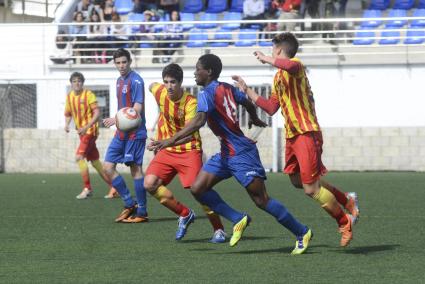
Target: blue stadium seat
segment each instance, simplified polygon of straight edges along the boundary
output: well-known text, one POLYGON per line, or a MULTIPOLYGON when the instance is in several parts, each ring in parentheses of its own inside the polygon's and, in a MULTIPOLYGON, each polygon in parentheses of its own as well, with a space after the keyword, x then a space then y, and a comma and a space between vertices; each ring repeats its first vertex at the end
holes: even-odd
POLYGON ((423 27, 413 26, 408 29, 406 34, 406 38, 404 41, 405 44, 421 44, 425 42, 425 32, 423 27))
POLYGON ((181 12, 186 13, 197 13, 202 11, 204 7, 203 6, 203 1, 201 0, 185 0, 181 12))
POLYGON ((380 10, 365 10, 363 13, 363 18, 366 20, 361 22, 361 27, 377 27, 382 24, 382 21, 380 20, 372 20, 372 18, 381 18, 382 16, 382 11, 380 10))
POLYGON ((227 0, 209 0, 208 3, 208 5, 205 12, 210 13, 220 13, 225 11, 226 9, 227 11, 227 0))
POLYGON ((394 29, 394 27, 393 27, 389 26, 391 27, 386 27, 381 33, 381 37, 383 37, 379 40, 379 44, 381 45, 398 44, 400 41, 400 33, 399 31, 395 31, 387 30, 388 29, 394 29))
MULTIPOLYGON (((195 19, 195 14, 191 13, 180 13, 180 20, 183 21, 194 21, 195 19)), ((187 23, 185 24, 181 24, 183 25, 183 29, 186 31, 191 29, 194 28, 194 24, 187 23)))
POLYGON ((395 0, 392 8, 395 9, 401 9, 408 10, 412 8, 413 8, 414 4, 415 4, 415 0, 395 0))
POLYGON ((240 29, 238 35, 238 39, 235 43, 235 46, 241 47, 248 46, 252 46, 256 45, 257 39, 257 31, 259 30, 253 29, 240 29))
MULTIPOLYGON (((128 16, 128 22, 143 22, 144 20, 144 14, 140 13, 130 13, 128 16)), ((140 28, 139 25, 131 25, 131 29, 132 33, 136 33, 139 32, 140 28)))
POLYGON ((373 10, 386 10, 388 7, 389 9, 390 1, 391 0, 372 0, 369 5, 368 9, 373 10))
MULTIPOLYGON (((242 20, 242 13, 236 12, 225 12, 224 15, 223 20, 233 20, 238 21, 242 20)), ((222 28, 230 30, 239 29, 240 27, 240 23, 228 23, 222 25, 222 28)))
MULTIPOLYGON (((213 13, 205 13, 201 15, 200 20, 201 21, 217 21, 217 14, 213 13)), ((195 27, 199 29, 209 29, 216 28, 218 24, 214 23, 202 23, 200 24, 196 24, 195 27)))
POLYGON ((260 40, 258 41, 258 45, 264 47, 269 47, 273 46, 273 44, 271 40, 269 39, 265 39, 267 40, 260 40))
POLYGON ((375 37, 375 32, 370 30, 370 28, 366 27, 361 27, 355 34, 356 39, 353 42, 354 45, 371 45, 376 40, 372 37, 375 37))
POLYGON ((215 42, 210 43, 210 46, 213 47, 227 47, 232 41, 232 34, 226 29, 218 29, 214 35, 214 40, 220 40, 215 42))
POLYGON ((232 0, 230 10, 229 8, 229 12, 234 12, 243 13, 243 4, 244 0, 232 0))
MULTIPOLYGON (((412 20, 411 25, 412 26, 416 26, 425 27, 425 19, 414 19, 416 20, 412 20)), ((417 9, 413 12, 412 17, 425 17, 425 8, 423 9, 417 9)))
POLYGON ((114 4, 116 9, 116 12, 121 15, 125 15, 129 13, 133 10, 133 4, 132 0, 115 0, 114 4))
POLYGON ((419 2, 417 4, 417 8, 420 9, 425 9, 425 0, 419 0, 419 2))
MULTIPOLYGON (((407 11, 402 9, 391 9, 389 12, 388 17, 390 18, 394 18, 407 17, 407 11)), ((404 20, 399 19, 395 20, 391 20, 387 22, 386 21, 386 26, 397 27, 402 27, 407 24, 407 20, 404 20)))
POLYGON ((208 35, 202 30, 196 29, 192 29, 189 34, 188 39, 188 43, 187 41, 186 46, 190 48, 205 47, 208 39, 208 35))

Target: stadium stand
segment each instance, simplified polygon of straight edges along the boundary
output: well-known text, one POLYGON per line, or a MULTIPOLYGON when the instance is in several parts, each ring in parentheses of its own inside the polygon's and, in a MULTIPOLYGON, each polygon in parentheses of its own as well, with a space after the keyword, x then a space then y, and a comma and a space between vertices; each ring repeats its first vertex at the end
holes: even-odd
POLYGON ((390 0, 372 0, 369 5, 368 9, 373 10, 385 10, 389 8, 390 4, 390 0))
MULTIPOLYGON (((180 15, 180 20, 185 22, 186 21, 195 21, 195 14, 191 13, 185 13, 181 12, 180 15)), ((194 28, 194 24, 190 23, 183 23, 183 28, 186 32, 187 31, 191 29, 194 28)))
POLYGON ((208 39, 208 35, 203 30, 197 29, 192 29, 189 34, 188 40, 186 44, 186 46, 191 48, 204 47, 206 46, 208 39))
POLYGON ((404 41, 405 44, 421 44, 425 42, 425 32, 423 28, 424 27, 415 26, 411 26, 407 31, 406 35, 406 39, 404 41))
POLYGON ((365 10, 363 13, 363 18, 365 19, 361 24, 362 27, 367 27, 372 28, 380 26, 382 23, 382 21, 377 19, 382 17, 382 11, 380 10, 365 10))
POLYGON ((238 40, 236 41, 234 45, 239 47, 243 47, 252 46, 256 45, 257 39, 257 34, 258 30, 254 29, 240 29, 238 36, 238 40))
MULTIPOLYGON (((416 19, 412 20, 411 25, 414 26, 425 27, 425 8, 419 8, 415 10, 412 15, 414 17, 421 17, 424 19, 416 19)), ((424 2, 425 4, 425 1, 424 2)))
POLYGON ((243 11, 243 4, 244 0, 232 0, 230 10, 229 8, 229 12, 233 12, 242 13, 243 11))
POLYGON ((386 27, 381 33, 381 39, 379 40, 379 44, 381 45, 385 45, 398 44, 400 41, 400 32, 396 30, 393 30, 393 27, 389 26, 390 27, 386 27))
MULTIPOLYGON (((238 21, 242 20, 242 13, 238 12, 232 12, 228 11, 230 12, 225 12, 224 15, 223 20, 228 21, 238 21)), ((240 25, 240 23, 236 23, 236 22, 234 23, 227 23, 222 25, 222 28, 230 30, 239 29, 240 25)))
MULTIPOLYGON (((407 11, 403 9, 390 9, 388 16, 390 18, 398 18, 407 17, 407 11)), ((393 19, 395 20, 391 20, 386 23, 386 26, 395 27, 399 27, 399 28, 404 26, 407 24, 407 20, 397 19, 393 19)))
POLYGON ((212 38, 216 41, 211 42, 210 45, 212 47, 225 47, 229 46, 229 45, 232 40, 232 35, 225 29, 218 29, 214 34, 214 38, 212 38))
POLYGON ((182 8, 181 12, 186 13, 198 13, 202 11, 204 9, 203 2, 202 0, 186 0, 184 3, 183 10, 182 8))
POLYGON ((121 15, 126 15, 132 11, 133 9, 133 2, 130 0, 115 0, 114 4, 116 9, 116 12, 121 15))
POLYGON ((221 0, 209 0, 207 8, 205 12, 210 13, 221 13, 227 10, 227 1, 221 0))
POLYGON ((374 36, 375 38, 375 32, 372 30, 370 30, 370 27, 360 27, 360 28, 355 34, 355 39, 353 42, 354 45, 370 45, 375 42, 374 36))
POLYGON ((401 9, 408 10, 412 8, 413 8, 414 4, 415 4, 415 0, 395 0, 392 8, 395 9, 401 9))
POLYGON ((212 13, 206 12, 207 13, 203 13, 200 17, 200 21, 204 21, 205 23, 196 24, 195 27, 195 28, 202 29, 212 29, 217 27, 217 23, 213 23, 215 21, 219 20, 216 13, 212 13), (213 22, 212 23, 210 22, 213 21, 213 22))

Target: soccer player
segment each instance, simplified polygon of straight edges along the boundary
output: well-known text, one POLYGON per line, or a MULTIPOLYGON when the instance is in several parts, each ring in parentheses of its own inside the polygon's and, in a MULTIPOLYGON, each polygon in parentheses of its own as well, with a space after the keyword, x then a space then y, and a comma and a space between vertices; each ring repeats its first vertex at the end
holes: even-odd
MULTIPOLYGON (((143 159, 147 134, 145 125, 144 92, 144 82, 140 75, 131 69, 130 65, 132 61, 129 51, 121 48, 113 52, 113 58, 115 66, 121 75, 117 80, 116 85, 118 105, 118 110, 125 107, 133 107, 140 115, 142 119, 142 123, 138 129, 127 133, 117 130, 113 139, 108 147, 105 159, 104 168, 106 173, 112 181, 112 184, 119 194, 124 203, 124 208, 120 214, 116 217, 115 222, 121 222, 131 216, 131 218, 137 218, 139 223, 148 221, 148 216, 146 206, 146 192, 144 186, 144 178, 142 170, 143 159), (116 167, 117 163, 122 163, 130 167, 130 171, 134 182, 134 187, 136 195, 136 201, 134 201, 126 184, 122 176, 117 172, 116 167)), ((109 127, 114 126, 116 122, 114 116, 103 120, 104 126, 109 127)))
POLYGON ((65 124, 64 129, 67 134, 70 130, 70 122, 73 120, 80 139, 80 143, 77 149, 75 158, 80 170, 84 186, 82 192, 75 197, 78 199, 85 199, 91 196, 93 192, 90 180, 88 166, 86 160, 91 162, 92 166, 94 167, 105 182, 109 185, 110 189, 108 194, 104 198, 113 198, 116 194, 116 190, 112 187, 110 179, 104 173, 101 162, 99 160, 99 152, 96 145, 96 140, 98 136, 98 120, 100 115, 95 94, 91 91, 84 88, 84 83, 85 79, 82 73, 78 72, 73 72, 70 77, 70 81, 72 90, 66 97, 65 112, 65 124))
POLYGON ((207 205, 214 211, 234 223, 233 232, 230 242, 231 247, 236 245, 250 221, 250 217, 229 207, 212 188, 217 183, 232 176, 244 187, 257 206, 271 215, 282 225, 296 236, 296 244, 292 254, 301 254, 307 249, 312 233, 310 229, 296 220, 281 202, 268 196, 264 182, 266 177, 255 142, 246 137, 240 129, 237 117, 237 103, 245 107, 250 116, 250 123, 262 127, 267 125, 257 117, 254 105, 246 98, 245 94, 229 84, 217 81, 222 69, 222 64, 220 58, 213 54, 205 54, 199 58, 196 65, 195 80, 197 84, 204 87, 198 96, 197 114, 186 126, 172 137, 161 141, 155 141, 150 144, 158 149, 177 145, 180 140, 196 132, 207 122, 210 128, 220 141, 221 151, 209 159, 203 167, 191 189, 192 194, 202 203, 207 205))
MULTIPOLYGON (((163 205, 179 215, 178 229, 176 235, 176 240, 181 240, 185 235, 188 223, 193 222, 195 215, 193 211, 183 204, 177 201, 171 192, 165 186, 178 174, 183 188, 190 188, 202 166, 202 144, 199 132, 193 134, 180 141, 182 145, 171 147, 158 151, 146 170, 145 182, 144 183, 146 190, 158 200, 163 205)), ((183 69, 177 64, 169 64, 162 71, 163 84, 155 83, 151 84, 149 89, 154 96, 160 110, 155 139, 164 139, 173 136, 176 132, 184 127, 196 114, 197 99, 189 93, 184 91, 181 86, 183 79, 183 69)), ((214 234, 210 242, 215 243, 225 243, 226 237, 220 217, 204 205, 203 208, 214 230, 214 234)))
POLYGON ((294 35, 288 32, 276 35, 273 40, 272 56, 267 56, 258 51, 254 53, 260 62, 270 64, 279 68, 274 78, 274 82, 270 99, 266 99, 258 95, 253 89, 249 88, 240 76, 232 76, 240 89, 245 92, 254 103, 270 115, 274 114, 280 108, 285 121, 286 136, 285 157, 286 164, 284 170, 289 176, 292 184, 297 188, 303 188, 305 193, 319 203, 323 209, 329 213, 337 222, 341 236, 340 246, 346 247, 353 238, 352 225, 359 219, 359 211, 357 203, 357 194, 353 192, 346 194, 319 178, 327 172, 321 160, 322 148, 323 143, 321 130, 316 116, 313 96, 304 66, 295 56, 298 50, 298 41, 294 35), (340 205, 344 206, 350 214, 345 214, 340 205))

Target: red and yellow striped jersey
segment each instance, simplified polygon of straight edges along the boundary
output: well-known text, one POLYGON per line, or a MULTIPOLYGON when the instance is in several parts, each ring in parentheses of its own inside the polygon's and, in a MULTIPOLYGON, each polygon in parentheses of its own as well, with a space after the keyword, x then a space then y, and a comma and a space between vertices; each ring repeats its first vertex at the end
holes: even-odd
POLYGON ((275 73, 271 96, 276 98, 280 104, 282 114, 285 120, 286 138, 290 138, 300 134, 312 131, 320 131, 320 127, 316 115, 313 94, 311 90, 304 66, 303 66, 298 58, 292 58, 291 60, 299 62, 301 66, 296 74, 292 74, 280 68, 276 74, 275 73))
MULTIPOLYGON (((74 122, 77 129, 81 128, 87 125, 93 116, 93 109, 97 107, 97 100, 95 94, 89 90, 84 89, 80 95, 76 95, 74 91, 72 91, 67 95, 66 99, 65 112, 65 116, 72 116, 74 122)), ((89 128, 86 134, 90 134, 98 137, 98 121, 92 125, 93 126, 89 128)))
MULTIPOLYGON (((160 109, 160 112, 157 126, 156 139, 161 140, 169 138, 175 135, 180 130, 184 128, 185 124, 194 118, 196 114, 197 104, 197 99, 188 92, 184 92, 180 100, 176 101, 169 100, 168 92, 164 85, 159 83, 153 83, 151 90, 160 109)), ((186 152, 193 150, 201 150, 202 142, 198 131, 192 135, 192 139, 190 142, 176 146, 166 148, 168 151, 177 153, 186 152)))

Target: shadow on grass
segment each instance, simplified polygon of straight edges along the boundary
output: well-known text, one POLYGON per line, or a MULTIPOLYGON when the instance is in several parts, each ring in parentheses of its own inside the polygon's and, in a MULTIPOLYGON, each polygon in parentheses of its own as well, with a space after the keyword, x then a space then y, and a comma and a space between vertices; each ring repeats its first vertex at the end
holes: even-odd
POLYGON ((397 244, 392 244, 390 245, 383 245, 367 246, 342 248, 334 251, 336 252, 348 254, 366 254, 364 255, 370 254, 397 249, 401 245, 397 244))
MULTIPOLYGON (((286 254, 290 255, 291 251, 295 248, 291 246, 292 247, 282 247, 273 249, 253 250, 244 250, 240 251, 226 252, 228 254, 253 254, 272 253, 279 253, 286 254)), ((320 253, 315 251, 314 252, 314 248, 318 248, 323 247, 327 248, 330 246, 326 245, 310 245, 308 250, 302 254, 315 254, 320 253)))

